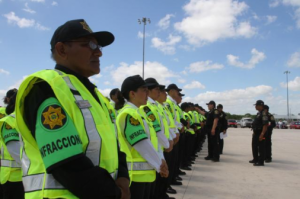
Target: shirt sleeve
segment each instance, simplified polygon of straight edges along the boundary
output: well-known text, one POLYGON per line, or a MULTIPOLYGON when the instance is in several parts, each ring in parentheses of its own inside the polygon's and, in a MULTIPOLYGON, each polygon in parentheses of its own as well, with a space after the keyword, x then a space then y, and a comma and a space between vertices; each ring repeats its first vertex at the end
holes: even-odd
POLYGON ((40 106, 38 110, 36 122, 36 128, 35 132, 36 140, 38 146, 45 166, 48 172, 49 172, 55 167, 59 164, 61 164, 69 159, 74 158, 80 155, 83 155, 82 143, 77 131, 73 122, 60 103, 56 98, 51 97, 45 100, 40 106))
POLYGON ((138 120, 137 120, 130 115, 128 114, 126 117, 126 121, 124 130, 124 134, 126 139, 131 146, 133 146, 137 143, 143 140, 148 138, 147 134, 146 134, 144 129, 138 120))
POLYGON ((214 119, 219 119, 220 118, 220 114, 218 110, 214 110, 214 119))
POLYGON ((263 110, 262 117, 262 121, 263 125, 265 125, 269 123, 268 116, 263 110))
POLYGON ((13 141, 19 141, 19 133, 15 130, 17 129, 12 128, 9 124, 5 123, 3 125, 2 131, 2 135, 4 143, 7 145, 8 142, 13 141))
POLYGON ((149 106, 145 106, 144 109, 145 112, 150 120, 151 120, 153 127, 157 133, 158 132, 161 131, 161 127, 159 123, 159 118, 156 118, 156 117, 153 113, 148 107, 149 106))

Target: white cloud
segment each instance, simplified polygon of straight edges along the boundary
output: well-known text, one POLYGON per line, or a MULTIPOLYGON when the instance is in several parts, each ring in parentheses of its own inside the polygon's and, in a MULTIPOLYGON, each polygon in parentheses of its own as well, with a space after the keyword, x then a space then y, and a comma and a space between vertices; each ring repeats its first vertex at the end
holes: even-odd
POLYGON ((97 84, 99 82, 99 78, 103 77, 102 76, 101 74, 96 74, 98 75, 95 75, 91 77, 89 77, 89 79, 92 83, 97 84))
MULTIPOLYGON (((149 77, 153 77, 154 78, 161 84, 166 84, 170 83, 170 78, 175 77, 179 77, 174 72, 170 71, 167 67, 162 64, 158 62, 151 62, 147 61, 146 63, 145 61, 145 79, 149 77)), ((114 85, 119 85, 123 82, 126 77, 138 74, 142 76, 142 62, 138 61, 137 61, 130 65, 124 62, 120 63, 120 66, 113 71, 111 71, 111 75, 113 80, 114 85)))
POLYGON ((43 3, 46 1, 44 0, 31 0, 32 2, 43 3))
POLYGON ((53 1, 51 5, 53 6, 57 6, 59 4, 55 1, 53 1))
POLYGON ((2 15, 7 19, 7 23, 9 24, 16 25, 20 28, 28 28, 33 27, 39 30, 48 30, 50 29, 46 27, 41 25, 41 24, 36 22, 35 20, 31 19, 21 18, 17 16, 16 15, 14 12, 11 12, 7 14, 2 15))
MULTIPOLYGON (((300 91, 300 77, 297 77, 293 80, 288 82, 288 88, 293 91, 300 91)), ((286 88, 287 86, 287 84, 283 82, 281 84, 280 82, 280 86, 283 88, 286 88)))
POLYGON ((295 10, 294 17, 296 21, 296 26, 299 30, 300 28, 300 1, 298 0, 282 0, 283 5, 295 7, 295 10))
POLYGON ((197 81, 193 81, 189 84, 187 84, 182 88, 187 89, 198 89, 196 88, 201 89, 205 89, 205 86, 204 85, 197 81))
POLYGON ((35 28, 39 30, 46 31, 46 30, 50 30, 50 28, 40 25, 42 24, 36 23, 35 28))
POLYGON ((185 83, 186 81, 186 80, 181 78, 181 79, 176 80, 180 83, 185 83))
POLYGON ((103 68, 104 72, 110 71, 114 69, 114 65, 113 64, 108 66, 107 65, 104 69, 103 68))
POLYGON ((270 15, 266 16, 267 18, 267 24, 270 24, 276 21, 277 20, 277 16, 271 16, 270 15))
POLYGON ((176 29, 184 34, 190 44, 197 46, 200 46, 210 42, 214 42, 220 39, 240 37, 244 37, 249 38, 256 34, 256 28, 252 27, 250 23, 246 21, 239 21, 238 17, 247 11, 248 5, 243 2, 239 2, 235 0, 190 0, 190 2, 183 7, 187 17, 180 22, 175 23, 174 27, 176 29))
POLYGON ((0 74, 4 74, 9 75, 10 73, 10 72, 0 68, 0 74))
POLYGON ((113 89, 98 89, 101 93, 103 96, 108 97, 109 97, 110 91, 113 89))
POLYGON ((156 48, 165 54, 167 54, 171 55, 175 54, 176 50, 175 45, 182 40, 180 36, 174 36, 170 34, 168 38, 169 41, 165 42, 161 40, 162 39, 155 37, 156 38, 152 38, 152 46, 156 48))
POLYGON ((174 15, 170 14, 168 14, 158 22, 158 26, 162 29, 167 29, 169 27, 170 23, 171 16, 172 17, 174 17, 174 15))
POLYGON ((16 16, 14 12, 11 12, 7 14, 2 15, 6 18, 7 18, 7 22, 10 24, 15 24, 19 26, 20 28, 24 28, 33 27, 35 24, 35 20, 31 19, 21 18, 17 16, 16 16))
POLYGON ((294 53, 293 53, 287 63, 288 66, 291 67, 300 67, 300 52, 296 52, 294 53))
POLYGON ((263 52, 260 52, 255 49, 252 49, 251 52, 252 56, 248 63, 244 63, 239 61, 239 57, 232 55, 227 55, 227 60, 230 66, 231 65, 237 67, 243 68, 250 69, 254 68, 258 63, 264 60, 266 56, 265 55, 263 52))
POLYGON ((208 107, 204 104, 212 100, 214 100, 218 105, 219 103, 223 104, 224 108, 225 111, 229 111, 231 113, 240 113, 255 112, 255 110, 253 104, 259 99, 263 99, 272 96, 272 90, 273 90, 271 86, 263 85, 259 85, 259 86, 244 88, 246 89, 235 89, 226 91, 218 92, 208 91, 204 93, 198 94, 197 96, 193 97, 187 97, 183 100, 192 102, 197 103, 200 105, 203 105, 203 109, 204 108, 208 107))
POLYGON ((105 81, 104 84, 106 85, 110 85, 110 82, 109 81, 105 81))
POLYGON ((208 60, 207 61, 203 61, 197 62, 190 64, 190 65, 187 69, 190 73, 194 73, 194 72, 198 73, 210 70, 219 70, 225 67, 221 64, 216 63, 212 63, 212 61, 208 60))
POLYGON ((24 11, 32 14, 36 13, 37 12, 29 8, 27 1, 25 4, 25 8, 23 8, 24 11))
MULTIPOLYGON (((138 34, 138 38, 141 38, 142 40, 143 36, 143 32, 139 31, 138 34)), ((145 38, 150 36, 150 34, 146 32, 145 33, 145 38)))
POLYGON ((281 0, 272 0, 269 4, 270 7, 277 7, 279 5, 280 1, 281 0))

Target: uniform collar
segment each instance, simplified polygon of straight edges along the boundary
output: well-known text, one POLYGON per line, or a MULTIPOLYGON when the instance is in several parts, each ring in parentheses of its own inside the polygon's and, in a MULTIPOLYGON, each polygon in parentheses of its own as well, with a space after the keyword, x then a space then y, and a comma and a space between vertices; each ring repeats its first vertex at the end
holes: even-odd
POLYGON ((132 103, 128 101, 127 100, 126 105, 129 105, 131 108, 138 109, 138 107, 132 103))
POLYGON ((148 101, 153 104, 157 104, 156 103, 152 98, 148 96, 148 101))
POLYGON ((88 78, 81 75, 66 67, 59 64, 56 64, 55 69, 59 70, 67 74, 73 75, 77 78, 86 86, 87 86, 91 88, 96 88, 96 87, 93 83, 92 84, 88 78))
POLYGON ((177 103, 172 97, 168 95, 168 97, 167 95, 168 99, 170 99, 173 103, 177 104, 177 103))

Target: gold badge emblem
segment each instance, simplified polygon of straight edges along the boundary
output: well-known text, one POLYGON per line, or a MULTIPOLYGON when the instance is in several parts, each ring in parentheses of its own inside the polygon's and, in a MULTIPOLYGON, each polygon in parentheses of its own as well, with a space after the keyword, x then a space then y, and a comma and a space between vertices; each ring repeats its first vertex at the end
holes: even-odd
POLYGON ((5 128, 8 130, 12 129, 12 127, 8 124, 6 122, 5 128))
POLYGON ((132 117, 130 117, 129 121, 131 125, 136 126, 137 126, 141 123, 140 122, 132 117))
POLYGON ((214 112, 215 114, 219 114, 218 110, 215 110, 214 112))
POLYGON ((89 26, 85 21, 79 23, 83 26, 83 30, 84 29, 90 32, 90 33, 94 33, 93 32, 89 26))
POLYGON ((5 117, 5 114, 0 113, 0 119, 5 117))
POLYGON ((156 118, 155 117, 153 114, 151 114, 148 116, 151 121, 154 122, 156 118))
POLYGON ((52 105, 54 106, 49 106, 44 110, 42 116, 43 114, 44 119, 42 123, 43 123, 44 127, 48 129, 57 129, 61 127, 65 124, 66 120, 66 116, 64 112, 61 107, 60 107, 56 105, 52 105))

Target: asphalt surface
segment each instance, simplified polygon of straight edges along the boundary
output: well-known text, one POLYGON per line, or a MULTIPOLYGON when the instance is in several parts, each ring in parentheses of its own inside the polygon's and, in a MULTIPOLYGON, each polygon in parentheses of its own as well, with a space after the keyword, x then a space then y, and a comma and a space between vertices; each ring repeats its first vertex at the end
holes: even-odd
POLYGON ((224 150, 220 162, 216 163, 204 160, 207 154, 207 149, 206 145, 197 158, 192 171, 188 171, 187 175, 183 176, 183 186, 172 186, 179 193, 169 196, 178 199, 196 199, 200 198, 207 199, 261 199, 300 199, 300 130, 273 129, 273 163, 265 163, 265 167, 255 167, 248 161, 252 159, 251 144, 252 132, 247 128, 228 128, 228 136, 224 141, 224 150))

